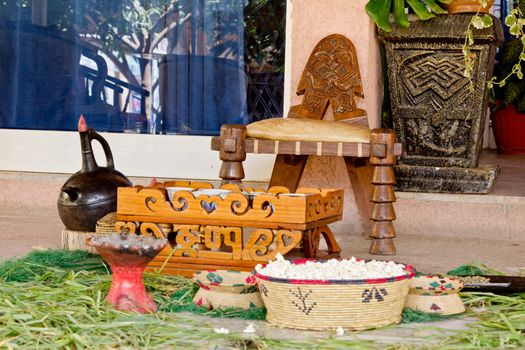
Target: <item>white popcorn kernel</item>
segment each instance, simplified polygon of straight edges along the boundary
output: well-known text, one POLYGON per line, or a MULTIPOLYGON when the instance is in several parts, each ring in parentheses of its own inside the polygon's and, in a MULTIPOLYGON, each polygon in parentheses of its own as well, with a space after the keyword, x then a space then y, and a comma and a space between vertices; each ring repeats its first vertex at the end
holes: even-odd
POLYGON ((256 268, 257 272, 270 277, 292 279, 315 280, 346 280, 355 279, 384 278, 401 276, 405 274, 405 265, 396 263, 391 261, 386 262, 373 260, 368 262, 351 257, 350 259, 332 259, 325 262, 319 262, 309 261, 303 264, 295 265, 288 261, 278 254, 275 260, 269 263, 264 267, 256 268))
POLYGON ((222 328, 222 327, 220 328, 215 328, 214 331, 215 333, 222 334, 229 334, 229 330, 226 328, 222 328))
POLYGON ((247 327, 243 330, 243 333, 248 334, 252 334, 256 332, 256 330, 253 324, 251 323, 249 323, 247 327))

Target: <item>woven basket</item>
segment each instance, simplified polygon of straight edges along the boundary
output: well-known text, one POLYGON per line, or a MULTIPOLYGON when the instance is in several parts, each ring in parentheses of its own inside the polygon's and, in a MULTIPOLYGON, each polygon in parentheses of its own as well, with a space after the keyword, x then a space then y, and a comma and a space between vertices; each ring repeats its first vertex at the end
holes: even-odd
MULTIPOLYGON (((290 280, 270 277, 255 273, 263 300, 267 310, 267 321, 275 326, 307 330, 323 330, 341 327, 353 330, 363 330, 383 326, 400 322, 402 312, 409 289, 409 280, 414 276, 415 270, 407 264, 404 275, 390 278, 362 280, 290 280)), ((304 259, 294 263, 303 263, 304 259)))
POLYGON ((99 233, 111 233, 115 232, 115 228, 114 228, 116 220, 116 212, 111 212, 106 215, 97 221, 96 228, 96 232, 99 233))
POLYGON ((193 278, 194 282, 198 284, 200 288, 193 298, 193 302, 197 305, 208 309, 235 308, 249 309, 250 308, 259 308, 264 305, 257 287, 255 278, 252 273, 247 272, 224 270, 207 270, 196 272, 193 278))
POLYGON ((453 278, 427 275, 428 276, 420 276, 413 278, 410 284, 410 288, 405 307, 429 313, 438 313, 444 315, 451 315, 465 312, 465 307, 458 293, 462 289, 463 285, 459 280, 453 278))

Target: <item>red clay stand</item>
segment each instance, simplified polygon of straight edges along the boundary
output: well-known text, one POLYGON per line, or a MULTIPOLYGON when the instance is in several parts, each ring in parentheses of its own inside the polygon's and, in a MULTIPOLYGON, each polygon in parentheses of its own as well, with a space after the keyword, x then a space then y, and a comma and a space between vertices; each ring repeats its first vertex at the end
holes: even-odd
POLYGON ((153 313, 157 311, 157 306, 150 295, 147 294, 142 280, 143 273, 148 263, 157 255, 158 251, 154 254, 144 255, 139 255, 139 248, 131 247, 125 250, 118 246, 108 245, 100 246, 88 241, 88 245, 94 245, 105 261, 110 265, 113 275, 111 287, 106 300, 118 310, 127 311, 132 311, 140 313, 153 313))

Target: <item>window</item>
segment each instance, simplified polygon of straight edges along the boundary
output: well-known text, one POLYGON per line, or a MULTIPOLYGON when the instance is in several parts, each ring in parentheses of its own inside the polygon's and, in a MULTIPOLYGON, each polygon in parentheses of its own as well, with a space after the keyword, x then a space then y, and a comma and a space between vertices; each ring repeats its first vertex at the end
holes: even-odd
POLYGON ((79 114, 85 115, 89 125, 100 131, 136 133, 215 135, 223 123, 242 123, 282 115, 284 51, 285 1, 278 0, 13 0, 0 3, 0 97, 3 103, 0 109, 0 128, 50 130, 75 130, 79 114))

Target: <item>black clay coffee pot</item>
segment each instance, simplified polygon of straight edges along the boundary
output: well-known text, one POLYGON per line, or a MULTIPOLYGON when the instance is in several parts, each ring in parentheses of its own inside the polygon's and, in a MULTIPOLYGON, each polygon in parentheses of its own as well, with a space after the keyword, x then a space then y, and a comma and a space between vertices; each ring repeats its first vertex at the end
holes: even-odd
POLYGON ((62 221, 67 229, 78 231, 95 231, 97 221, 107 214, 116 211, 117 201, 117 188, 131 186, 131 182, 121 173, 115 169, 111 150, 106 140, 91 128, 88 129, 84 119, 81 115, 79 122, 79 131, 82 155, 82 169, 70 177, 62 187, 57 202, 59 214, 62 221), (106 167, 98 166, 95 160, 91 144, 92 140, 97 140, 101 145, 104 151, 107 163, 106 167))

